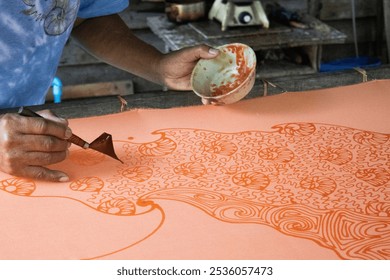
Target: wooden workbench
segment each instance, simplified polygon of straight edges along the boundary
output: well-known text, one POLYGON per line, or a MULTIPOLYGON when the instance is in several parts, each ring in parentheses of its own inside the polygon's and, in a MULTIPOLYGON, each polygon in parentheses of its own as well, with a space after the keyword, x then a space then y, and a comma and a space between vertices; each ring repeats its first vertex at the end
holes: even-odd
POLYGON ((326 44, 343 43, 346 38, 345 34, 309 15, 303 15, 303 20, 307 25, 308 29, 290 28, 289 27, 283 28, 279 27, 280 33, 272 28, 273 22, 269 29, 262 29, 258 27, 246 27, 238 29, 232 29, 224 32, 215 30, 216 28, 220 29, 220 24, 213 21, 196 22, 185 24, 178 24, 169 22, 165 15, 146 18, 149 28, 164 41, 169 50, 175 50, 201 43, 206 43, 213 46, 217 46, 224 44, 233 43, 239 41, 252 47, 255 51, 273 48, 279 48, 305 46, 310 46, 316 44, 326 44))
MULTIPOLYGON (((213 20, 209 20, 182 24, 178 24, 170 22, 165 15, 149 17, 147 19, 148 26, 165 44, 166 52, 200 44, 205 44, 216 47, 227 44, 239 42, 247 45, 257 52, 258 65, 257 74, 257 78, 270 78, 280 76, 309 74, 318 72, 322 53, 322 45, 327 44, 340 44, 344 42, 346 38, 345 34, 309 15, 303 13, 302 21, 308 28, 294 28, 271 21, 269 29, 263 29, 257 26, 251 26, 231 28, 226 31, 222 32, 220 24, 213 20), (293 58, 299 54, 301 63, 296 63, 296 58, 282 59, 267 59, 266 56, 279 56, 277 50, 285 50, 288 52, 294 52, 293 58), (267 67, 260 67, 263 65, 267 67)), ((282 51, 281 56, 288 56, 284 51, 282 51)))

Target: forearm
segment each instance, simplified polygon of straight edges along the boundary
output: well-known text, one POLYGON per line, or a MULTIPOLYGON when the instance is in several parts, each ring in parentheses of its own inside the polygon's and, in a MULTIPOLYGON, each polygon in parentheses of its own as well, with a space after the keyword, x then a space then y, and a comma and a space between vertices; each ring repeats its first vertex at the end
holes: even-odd
POLYGON ((157 50, 135 36, 118 15, 100 17, 86 20, 74 28, 72 35, 81 43, 86 50, 101 60, 114 66, 156 83, 162 84, 163 82, 158 66, 163 55, 157 50))

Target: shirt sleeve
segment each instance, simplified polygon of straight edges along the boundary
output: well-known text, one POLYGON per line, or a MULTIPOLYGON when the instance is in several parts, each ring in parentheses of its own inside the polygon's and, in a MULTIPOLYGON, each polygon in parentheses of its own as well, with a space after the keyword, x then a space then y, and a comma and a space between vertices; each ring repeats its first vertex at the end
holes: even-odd
POLYGON ((102 16, 114 14, 123 11, 129 4, 129 0, 80 0, 80 6, 78 14, 78 17, 83 18, 89 18, 102 16))

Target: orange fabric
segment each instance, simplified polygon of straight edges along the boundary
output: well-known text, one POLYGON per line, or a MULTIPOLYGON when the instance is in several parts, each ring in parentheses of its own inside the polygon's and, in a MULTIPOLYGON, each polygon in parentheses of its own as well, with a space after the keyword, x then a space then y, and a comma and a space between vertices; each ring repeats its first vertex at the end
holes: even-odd
POLYGON ((103 131, 112 134, 117 154, 124 164, 93 151, 73 147, 69 159, 53 167, 68 172, 72 181, 67 183, 50 183, 18 178, 0 173, 0 259, 7 259, 235 259, 390 259, 390 79, 343 87, 306 92, 290 93, 244 101, 223 107, 205 106, 159 110, 137 110, 106 116, 70 120, 72 131, 87 140, 92 140, 103 131))

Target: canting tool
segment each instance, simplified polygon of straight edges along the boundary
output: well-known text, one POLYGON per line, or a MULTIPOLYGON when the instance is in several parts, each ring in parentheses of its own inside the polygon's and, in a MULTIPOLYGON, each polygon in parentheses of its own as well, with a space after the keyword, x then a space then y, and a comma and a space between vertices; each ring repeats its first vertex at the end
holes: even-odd
MULTIPOLYGON (((109 156, 123 163, 123 161, 118 158, 114 150, 112 137, 109 133, 103 133, 91 143, 87 142, 78 136, 74 134, 70 137, 67 141, 72 143, 85 149, 91 148, 92 149, 109 156)), ((43 117, 30 109, 26 107, 20 107, 19 112, 18 110, 19 115, 27 117, 38 117, 43 118, 43 117)))

